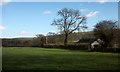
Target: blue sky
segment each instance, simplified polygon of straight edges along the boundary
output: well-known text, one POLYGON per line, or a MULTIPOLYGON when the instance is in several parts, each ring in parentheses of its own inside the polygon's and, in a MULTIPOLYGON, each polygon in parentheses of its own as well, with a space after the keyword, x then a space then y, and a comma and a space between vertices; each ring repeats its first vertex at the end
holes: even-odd
POLYGON ((97 2, 12 2, 1 5, 0 6, 0 17, 3 17, 1 18, 0 19, 0 24, 3 24, 0 27, 0 28, 2 31, 2 37, 32 37, 36 35, 37 34, 44 34, 44 35, 48 33, 49 32, 58 32, 57 28, 53 26, 49 25, 52 23, 53 19, 57 18, 57 11, 63 8, 69 8, 76 9, 80 10, 82 15, 86 15, 88 18, 87 17, 87 22, 88 30, 91 30, 95 24, 102 20, 118 20, 118 3, 116 2, 107 2, 103 3, 97 2))

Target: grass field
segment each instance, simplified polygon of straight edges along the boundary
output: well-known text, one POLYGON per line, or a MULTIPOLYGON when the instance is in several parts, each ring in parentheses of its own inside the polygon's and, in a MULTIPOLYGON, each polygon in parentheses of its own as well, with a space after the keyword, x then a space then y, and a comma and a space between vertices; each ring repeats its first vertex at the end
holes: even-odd
POLYGON ((119 68, 118 55, 120 54, 114 53, 110 53, 94 52, 90 52, 76 51, 60 49, 56 49, 40 48, 23 47, 20 48, 14 47, 8 47, 4 48, 3 49, 3 70, 118 70, 119 68))

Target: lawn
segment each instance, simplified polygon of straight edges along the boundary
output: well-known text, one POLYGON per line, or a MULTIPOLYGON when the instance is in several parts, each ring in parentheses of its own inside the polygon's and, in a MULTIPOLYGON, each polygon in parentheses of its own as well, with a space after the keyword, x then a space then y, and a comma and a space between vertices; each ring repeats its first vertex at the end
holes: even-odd
POLYGON ((119 54, 115 53, 110 53, 94 52, 88 52, 80 51, 76 51, 61 49, 57 49, 43 48, 21 47, 6 47, 5 49, 4 47, 2 51, 3 55, 3 70, 118 70, 119 68, 119 66, 118 66, 120 63, 118 62, 119 54))

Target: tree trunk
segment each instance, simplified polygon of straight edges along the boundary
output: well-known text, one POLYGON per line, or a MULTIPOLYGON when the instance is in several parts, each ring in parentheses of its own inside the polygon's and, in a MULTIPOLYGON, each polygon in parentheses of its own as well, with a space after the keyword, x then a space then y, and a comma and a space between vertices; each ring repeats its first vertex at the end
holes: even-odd
POLYGON ((67 45, 68 35, 69 34, 65 34, 64 45, 65 47, 67 45))

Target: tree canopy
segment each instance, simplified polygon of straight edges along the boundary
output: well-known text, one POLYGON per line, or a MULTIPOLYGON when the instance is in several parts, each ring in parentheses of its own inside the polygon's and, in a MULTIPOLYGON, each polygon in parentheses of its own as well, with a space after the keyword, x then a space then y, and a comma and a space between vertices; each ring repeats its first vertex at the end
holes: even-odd
POLYGON ((108 20, 104 20, 102 21, 101 21, 95 25, 94 31, 94 35, 98 38, 102 39, 105 43, 105 47, 106 46, 110 45, 110 42, 115 38, 116 34, 115 35, 116 31, 117 27, 118 29, 117 25, 117 21, 108 20))

